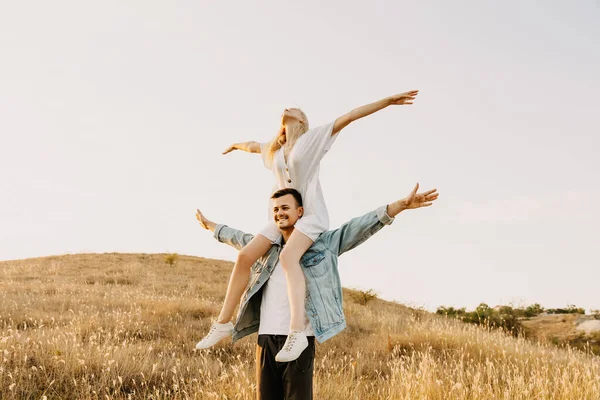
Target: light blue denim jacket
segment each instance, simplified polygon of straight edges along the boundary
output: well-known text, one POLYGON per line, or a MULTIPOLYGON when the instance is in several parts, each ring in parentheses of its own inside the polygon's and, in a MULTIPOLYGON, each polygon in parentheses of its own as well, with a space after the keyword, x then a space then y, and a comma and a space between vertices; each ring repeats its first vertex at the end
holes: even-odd
MULTIPOLYGON (((385 225, 391 224, 395 220, 386 213, 387 206, 382 206, 376 210, 343 224, 340 228, 322 233, 302 257, 300 263, 304 273, 307 287, 305 304, 306 312, 318 342, 322 343, 342 331, 346 326, 342 305, 342 288, 338 271, 338 256, 364 242, 385 225)), ((259 330, 262 289, 277 264, 282 246, 280 242, 274 244, 269 251, 252 266, 250 280, 242 299, 233 333, 233 342, 259 330)), ((253 235, 222 225, 217 225, 213 236, 219 241, 230 245, 239 250, 252 240, 253 235)))

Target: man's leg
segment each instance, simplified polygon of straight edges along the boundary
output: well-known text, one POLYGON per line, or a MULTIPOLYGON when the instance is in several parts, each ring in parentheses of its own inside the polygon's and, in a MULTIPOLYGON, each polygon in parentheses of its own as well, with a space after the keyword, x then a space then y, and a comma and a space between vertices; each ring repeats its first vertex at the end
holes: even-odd
MULTIPOLYGON (((283 386, 285 395, 284 400, 313 400, 313 379, 315 351, 315 337, 308 337, 308 346, 296 360, 286 363, 279 363, 286 366, 283 375, 283 386)), ((281 342, 281 348, 285 342, 281 342)))
POLYGON ((256 350, 256 371, 257 393, 257 400, 284 400, 284 391, 283 380, 284 364, 275 362, 275 356, 285 342, 286 336, 279 335, 259 335, 256 350))

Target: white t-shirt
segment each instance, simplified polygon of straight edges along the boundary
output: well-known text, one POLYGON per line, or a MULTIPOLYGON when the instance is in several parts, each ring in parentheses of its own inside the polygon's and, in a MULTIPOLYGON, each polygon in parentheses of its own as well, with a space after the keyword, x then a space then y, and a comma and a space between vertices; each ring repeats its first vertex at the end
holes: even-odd
MULTIPOLYGON (((338 134, 332 135, 334 122, 311 129, 299 137, 289 154, 286 164, 283 147, 274 154, 272 161, 268 157, 269 143, 261 143, 261 151, 265 167, 273 172, 275 176, 275 184, 272 192, 285 188, 293 188, 299 191, 302 196, 304 209, 304 216, 295 224, 295 228, 307 236, 314 242, 321 233, 329 229, 329 217, 321 187, 319 177, 320 162, 337 138, 338 134)), ((280 234, 279 230, 272 219, 272 199, 269 203, 269 225, 259 232, 273 242, 277 240, 280 234)))
MULTIPOLYGON (((258 334, 281 335, 288 335, 290 322, 290 310, 285 273, 279 261, 274 269, 272 274, 265 284, 263 289, 260 314, 259 330, 258 334)), ((304 315, 305 327, 303 331, 307 336, 314 336, 314 332, 304 309, 303 311, 304 315)))

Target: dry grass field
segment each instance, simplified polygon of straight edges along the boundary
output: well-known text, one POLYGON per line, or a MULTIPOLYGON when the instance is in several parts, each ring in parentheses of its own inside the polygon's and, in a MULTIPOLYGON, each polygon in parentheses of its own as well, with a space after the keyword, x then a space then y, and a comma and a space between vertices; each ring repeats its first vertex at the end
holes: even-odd
MULTIPOLYGON (((254 356, 256 336, 251 336, 233 345, 225 343, 210 351, 196 352, 193 345, 207 330, 219 309, 232 263, 180 255, 173 265, 166 264, 166 255, 128 254, 84 254, 4 262, 0 262, 0 399, 254 399, 254 356)), ((317 348, 315 371, 315 399, 600 399, 600 358, 584 352, 512 337, 377 299, 362 305, 346 290, 345 310, 349 326, 346 331, 317 348)))

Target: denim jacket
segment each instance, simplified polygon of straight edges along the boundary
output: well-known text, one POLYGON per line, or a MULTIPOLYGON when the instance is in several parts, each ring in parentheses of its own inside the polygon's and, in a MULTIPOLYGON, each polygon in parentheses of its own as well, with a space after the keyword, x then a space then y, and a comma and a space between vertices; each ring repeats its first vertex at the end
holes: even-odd
MULTIPOLYGON (((301 258, 300 263, 306 279, 306 292, 305 305, 307 316, 312 326, 317 341, 321 343, 345 329, 346 323, 342 307, 342 289, 338 269, 338 257, 345 252, 351 250, 365 241, 384 226, 392 223, 394 219, 387 215, 385 205, 376 210, 351 220, 337 229, 323 232, 301 258)), ((281 241, 273 245, 270 250, 251 267, 250 281, 243 295, 233 333, 233 342, 259 330, 262 289, 277 264, 282 247, 281 241)), ((239 250, 251 241, 254 235, 230 228, 225 225, 217 225, 213 236, 219 241, 230 245, 239 250)))

